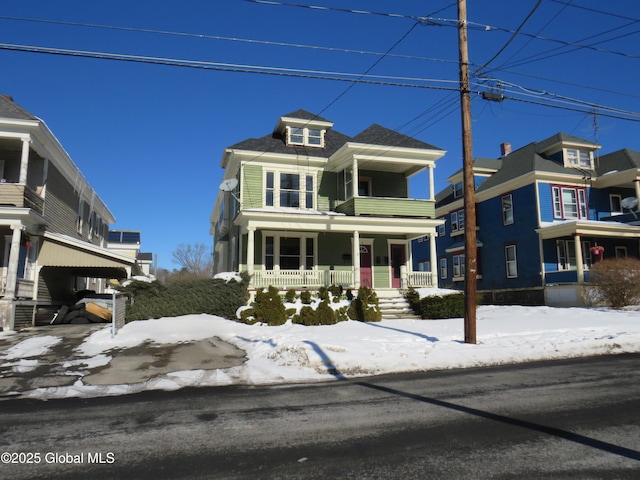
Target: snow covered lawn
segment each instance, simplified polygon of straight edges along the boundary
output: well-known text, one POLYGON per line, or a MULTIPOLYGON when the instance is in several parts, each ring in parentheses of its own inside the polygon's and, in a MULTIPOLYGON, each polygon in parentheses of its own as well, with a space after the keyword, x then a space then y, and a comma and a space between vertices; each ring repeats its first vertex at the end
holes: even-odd
MULTIPOLYGON (((55 391, 35 391, 27 396, 38 398, 58 398, 68 396, 93 396, 129 393, 152 389, 173 390, 188 386, 243 384, 267 384, 309 382, 381 374, 471 367, 573 357, 632 352, 640 352, 640 312, 594 309, 507 306, 480 306, 477 312, 477 345, 464 344, 463 319, 433 320, 388 320, 378 323, 342 322, 335 325, 309 327, 288 323, 282 326, 248 325, 209 315, 197 315, 133 322, 125 325, 113 339, 108 326, 88 336, 76 351, 86 364, 102 365, 111 359, 109 349, 137 346, 147 341, 159 344, 173 344, 217 337, 246 351, 247 361, 241 366, 220 370, 187 369, 134 385, 91 386, 82 384, 80 379, 74 387, 60 387, 55 391)), ((44 352, 58 341, 55 337, 46 336, 38 340, 28 339, 4 352, 4 360, 20 358, 23 353, 44 352)))

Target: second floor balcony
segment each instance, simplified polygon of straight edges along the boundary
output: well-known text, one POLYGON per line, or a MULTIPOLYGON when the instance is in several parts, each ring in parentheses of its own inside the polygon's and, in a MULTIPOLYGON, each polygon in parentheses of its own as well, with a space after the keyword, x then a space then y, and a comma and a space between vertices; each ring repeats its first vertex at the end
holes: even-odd
POLYGON ((9 207, 28 208, 32 209, 39 214, 43 214, 44 200, 36 191, 24 184, 2 182, 0 185, 0 207, 9 207))
POLYGON ((336 206, 335 211, 348 215, 355 216, 363 215, 389 217, 393 216, 402 217, 410 217, 435 218, 435 201, 407 198, 369 197, 359 196, 361 197, 353 197, 336 206))

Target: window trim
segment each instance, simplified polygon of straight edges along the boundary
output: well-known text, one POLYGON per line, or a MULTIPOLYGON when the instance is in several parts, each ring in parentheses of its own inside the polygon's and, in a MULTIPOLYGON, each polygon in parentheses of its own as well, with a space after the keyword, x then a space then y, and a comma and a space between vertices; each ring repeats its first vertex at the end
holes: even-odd
POLYGON ((563 162, 565 167, 570 168, 576 168, 593 170, 593 156, 591 151, 578 148, 563 148, 563 162), (581 158, 585 153, 588 157, 588 165, 582 163, 583 158, 581 158), (570 152, 575 153, 575 161, 570 161, 570 152))
POLYGON ((511 225, 514 224, 514 215, 513 196, 511 193, 501 196, 502 216, 502 220, 503 226, 511 225), (509 208, 505 208, 505 201, 508 197, 510 203, 509 208), (510 212, 510 218, 507 218, 506 213, 510 212))
POLYGON ((589 216, 586 187, 559 185, 551 185, 552 191, 553 219, 573 220, 587 220, 589 216), (572 191, 575 196, 576 216, 567 216, 563 194, 568 191, 572 191))
POLYGON ((325 144, 325 136, 326 130, 322 129, 306 127, 288 126, 286 128, 286 143, 290 146, 301 146, 319 148, 324 148, 325 144), (294 137, 300 137, 302 140, 294 140, 294 137), (313 139, 318 139, 317 143, 312 142, 313 139), (317 132, 317 134, 313 133, 311 132, 317 132))
POLYGON ((514 278, 518 278, 517 250, 516 244, 508 244, 504 246, 505 258, 505 268, 506 278, 510 279, 514 278), (515 274, 510 274, 509 264, 512 264, 515 268, 515 274), (511 249, 513 252, 513 259, 509 261, 509 255, 508 253, 511 249))
POLYGON ((261 264, 264 269, 270 271, 278 271, 283 270, 280 265, 280 238, 297 238, 300 244, 299 265, 299 270, 308 270, 306 267, 309 257, 313 256, 313 265, 311 270, 316 270, 318 265, 318 233, 308 233, 301 232, 284 234, 278 231, 262 231, 262 255, 261 264), (267 238, 273 238, 273 268, 267 268, 267 238), (307 239, 313 239, 313 251, 311 256, 307 250, 307 239))
POLYGON ((623 211, 621 203, 622 199, 622 195, 620 194, 609 194, 609 196, 610 216, 614 216, 623 214, 623 211), (614 208, 614 204, 613 200, 617 198, 617 203, 619 207, 619 209, 615 210, 614 208))
MULTIPOLYGON (((263 180, 263 189, 264 193, 262 205, 265 207, 282 208, 293 208, 305 210, 316 210, 317 197, 317 177, 315 172, 294 172, 289 170, 269 169, 264 171, 263 180), (281 175, 298 175, 298 206, 294 207, 282 206, 280 203, 282 190, 281 187, 281 175), (311 177, 312 191, 307 191, 307 177, 311 177), (309 192, 311 195, 312 205, 307 207, 307 200, 309 192), (273 187, 269 187, 268 179, 271 174, 273 182, 273 187), (272 192, 271 204, 269 204, 269 192, 272 192)), ((288 189, 286 191, 295 191, 288 189)))
POLYGON ((439 270, 440 278, 442 279, 446 279, 448 275, 447 258, 445 257, 441 257, 439 261, 439 270))

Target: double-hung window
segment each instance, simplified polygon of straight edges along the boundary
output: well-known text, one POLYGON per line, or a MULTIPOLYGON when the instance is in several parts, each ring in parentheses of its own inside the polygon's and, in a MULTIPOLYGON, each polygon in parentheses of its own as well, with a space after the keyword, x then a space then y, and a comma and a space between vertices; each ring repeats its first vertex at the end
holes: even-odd
POLYGON ((588 215, 587 210, 586 189, 581 187, 569 187, 553 186, 552 189, 554 218, 563 219, 587 219, 588 215))
POLYGON ((303 237, 290 237, 280 236, 273 234, 264 237, 264 264, 266 270, 298 270, 303 269, 310 270, 314 269, 315 261, 315 237, 311 236, 303 237))
POLYGON ((565 167, 575 167, 587 169, 592 169, 593 167, 591 156, 590 152, 585 150, 571 149, 570 148, 565 150, 565 167))
POLYGON ((505 258, 506 274, 507 278, 517 278, 518 276, 517 262, 516 249, 516 245, 506 245, 505 248, 505 258))
POLYGON ((453 276, 454 278, 463 276, 465 271, 465 256, 466 255, 462 254, 452 256, 453 264, 453 276))
POLYGON ((279 172, 267 171, 265 177, 265 205, 275 207, 286 207, 312 209, 314 208, 314 175, 279 172))
POLYGON ((514 223, 513 201, 511 193, 502 197, 502 217, 503 225, 510 225, 514 223))
POLYGON ((290 145, 294 145, 318 147, 324 147, 324 131, 319 129, 315 129, 303 127, 287 127, 287 143, 290 145))
POLYGON ((465 223, 464 214, 464 208, 456 211, 451 212, 451 233, 456 232, 460 231, 460 232, 464 231, 464 221, 465 223))

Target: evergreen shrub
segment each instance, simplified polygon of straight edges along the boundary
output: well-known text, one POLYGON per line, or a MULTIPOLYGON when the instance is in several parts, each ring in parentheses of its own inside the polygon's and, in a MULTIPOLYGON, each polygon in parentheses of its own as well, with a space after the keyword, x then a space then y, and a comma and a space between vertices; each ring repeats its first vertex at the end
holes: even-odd
POLYGON ((463 293, 456 293, 440 296, 431 296, 425 297, 419 300, 420 312, 420 316, 425 319, 436 319, 457 318, 464 317, 465 309, 465 298, 463 293))
POLYGON ((265 323, 271 326, 283 325, 287 321, 286 311, 277 287, 269 286, 266 292, 262 288, 257 291, 255 300, 253 306, 255 310, 255 314, 257 321, 265 323))
POLYGON ((377 294, 370 288, 362 285, 358 290, 358 296, 352 300, 347 313, 350 319, 368 322, 380 322, 382 315, 379 305, 377 294))

